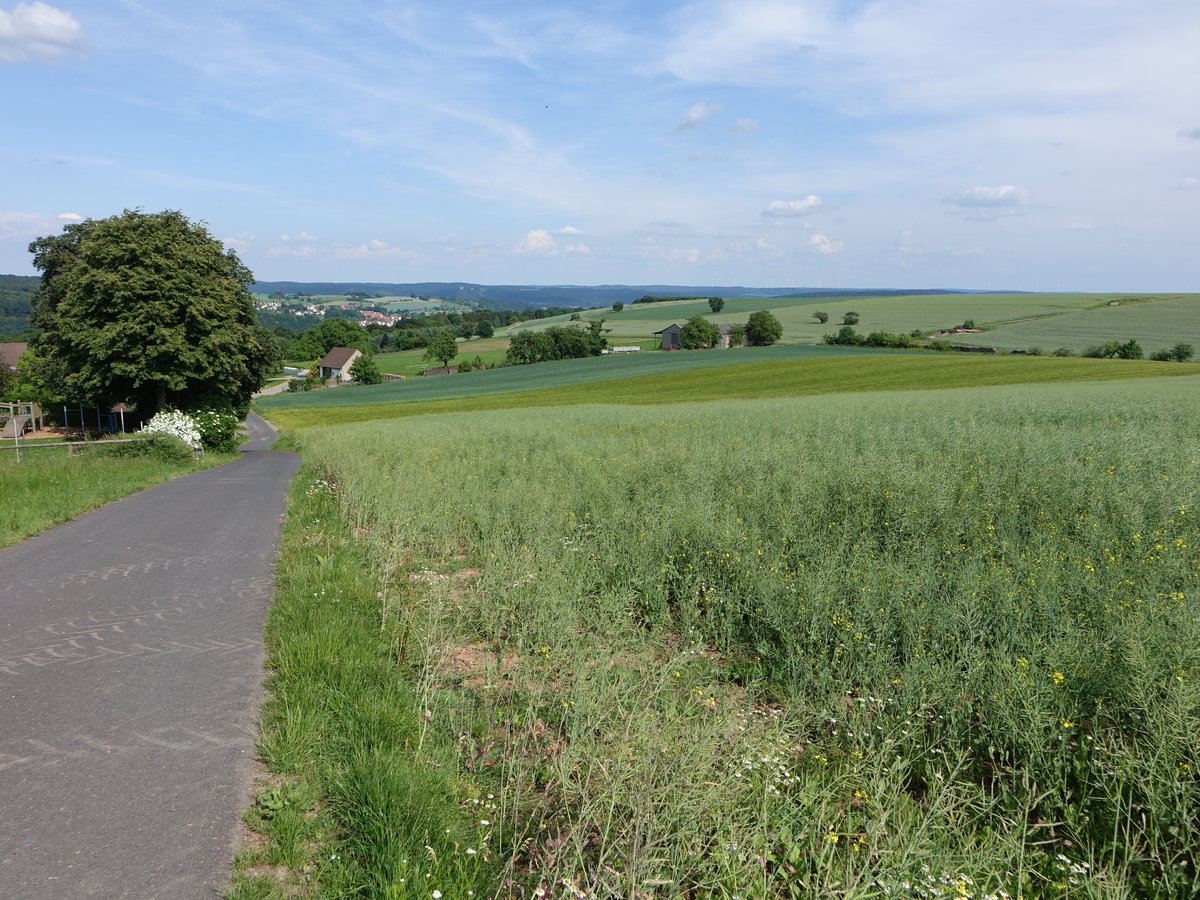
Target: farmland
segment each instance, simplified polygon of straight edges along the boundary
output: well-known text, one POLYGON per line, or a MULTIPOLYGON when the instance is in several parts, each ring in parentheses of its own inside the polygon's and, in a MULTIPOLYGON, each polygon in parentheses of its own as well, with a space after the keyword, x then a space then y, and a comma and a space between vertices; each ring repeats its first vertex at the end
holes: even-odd
POLYGON ((955 354, 887 353, 816 346, 669 354, 653 353, 631 357, 564 361, 474 373, 463 376, 267 398, 260 403, 281 425, 296 427, 444 412, 607 403, 642 404, 693 402, 716 399, 791 396, 1044 382, 1078 382, 1192 375, 1200 372, 1200 365, 1153 362, 1005 356, 978 358, 955 354))
MULTIPOLYGON (((606 308, 585 312, 587 318, 604 318, 613 338, 640 337, 700 314, 716 322, 741 323, 756 309, 770 310, 784 326, 784 343, 817 343, 824 334, 834 331, 846 311, 860 313, 860 331, 923 332, 953 327, 971 319, 988 330, 963 342, 1014 349, 1042 346, 1047 352, 1062 346, 1078 352, 1093 344, 1115 339, 1137 339, 1148 352, 1183 340, 1200 347, 1200 295, 1160 295, 995 293, 836 298, 728 299, 721 313, 711 313, 706 299, 630 305, 618 312, 606 308), (824 326, 812 318, 815 311, 828 312, 830 322, 824 326)), ((523 322, 512 329, 547 327, 552 324, 567 324, 569 316, 523 322)))
MULTIPOLYGON (((1196 891, 1197 723, 1200 449, 1196 366, 1095 360, 899 354, 787 356, 782 348, 732 364, 593 380, 567 374, 632 360, 587 360, 433 380, 441 394, 396 394, 348 406, 277 403, 264 411, 292 427, 308 462, 294 490, 271 646, 278 682, 262 744, 310 836, 283 841, 275 859, 296 872, 314 866, 329 893, 397 897, 453 896, 656 897, 946 896, 1190 896, 1196 891), (556 385, 497 381, 494 393, 481 376, 534 378, 540 368, 556 385)), ((647 354, 643 359, 734 358, 729 354, 647 354)))

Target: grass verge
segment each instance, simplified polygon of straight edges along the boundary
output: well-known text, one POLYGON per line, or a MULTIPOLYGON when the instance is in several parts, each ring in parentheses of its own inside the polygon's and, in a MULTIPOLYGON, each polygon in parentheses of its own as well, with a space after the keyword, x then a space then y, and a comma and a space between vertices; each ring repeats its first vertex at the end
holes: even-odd
POLYGON ((277 590, 266 630, 269 699, 263 710, 259 755, 271 773, 263 779, 245 822, 259 836, 237 855, 230 898, 246 900, 303 896, 330 897, 430 898, 437 889, 446 897, 468 897, 479 882, 492 881, 487 826, 460 803, 469 796, 455 780, 454 747, 431 733, 377 595, 381 574, 340 514, 336 486, 312 463, 304 464, 293 482, 277 568, 277 590))
POLYGON ((175 477, 227 462, 236 457, 231 454, 207 454, 200 459, 192 459, 189 453, 172 460, 151 455, 135 456, 121 453, 118 447, 93 446, 71 457, 65 448, 49 447, 23 450, 18 464, 13 450, 4 450, 0 458, 0 547, 9 545, 107 503, 175 477))

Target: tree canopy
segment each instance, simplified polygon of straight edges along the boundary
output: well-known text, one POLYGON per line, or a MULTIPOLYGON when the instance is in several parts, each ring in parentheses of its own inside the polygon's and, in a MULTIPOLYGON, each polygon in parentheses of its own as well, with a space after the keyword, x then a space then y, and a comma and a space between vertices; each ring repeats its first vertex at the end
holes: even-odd
POLYGON ((450 363, 458 354, 458 348, 454 335, 448 332, 444 332, 434 336, 430 341, 423 358, 428 361, 439 361, 443 367, 448 367, 450 363))
POLYGON ((694 316, 683 325, 680 332, 680 338, 681 346, 685 349, 692 349, 709 348, 717 346, 721 338, 719 327, 701 316, 694 316))
POLYGON ((323 357, 334 347, 343 347, 360 350, 364 355, 374 351, 374 347, 366 330, 355 322, 342 317, 328 316, 302 333, 289 345, 287 350, 289 359, 306 359, 310 357, 323 357))
POLYGON ((782 326, 778 319, 769 311, 757 311, 751 314, 745 328, 746 337, 752 346, 768 346, 778 342, 782 335, 782 326))
POLYGON ((159 213, 125 210, 121 215, 66 225, 61 234, 38 238, 28 247, 42 276, 33 300, 32 323, 44 330, 33 343, 51 378, 58 379, 69 400, 90 403, 134 402, 145 417, 170 404, 185 409, 224 403, 244 413, 252 394, 278 364, 276 345, 270 332, 258 326, 248 287, 254 276, 232 250, 225 250, 201 223, 193 223, 180 212, 168 210, 159 213))

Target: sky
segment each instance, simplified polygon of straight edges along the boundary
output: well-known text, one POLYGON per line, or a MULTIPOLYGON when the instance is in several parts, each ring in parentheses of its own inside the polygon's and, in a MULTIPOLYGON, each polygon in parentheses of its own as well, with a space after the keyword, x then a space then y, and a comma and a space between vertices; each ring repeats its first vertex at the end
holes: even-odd
POLYGON ((34 274, 27 243, 81 219, 111 216, 127 208, 180 210, 237 252, 260 280, 1004 289, 1055 291, 1197 291, 1200 242, 1200 4, 1195 0, 602 0, 574 4, 536 0, 279 0, 56 0, 0 3, 0 273, 34 274))

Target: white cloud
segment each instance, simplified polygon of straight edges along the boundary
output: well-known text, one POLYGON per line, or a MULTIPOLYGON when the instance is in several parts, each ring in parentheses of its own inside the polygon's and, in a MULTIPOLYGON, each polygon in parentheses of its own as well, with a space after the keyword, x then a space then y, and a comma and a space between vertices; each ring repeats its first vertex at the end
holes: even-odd
POLYGON ((709 104, 701 102, 697 102, 688 107, 675 129, 676 133, 694 129, 706 123, 708 119, 722 108, 720 104, 709 104))
POLYGON ((760 124, 757 120, 747 118, 737 119, 732 130, 738 134, 749 134, 755 132, 760 124))
POLYGON ((302 244, 296 245, 273 246, 267 249, 267 254, 271 256, 280 256, 306 258, 320 256, 322 251, 314 244, 302 244))
POLYGON ((589 255, 591 251, 587 245, 582 243, 575 244, 568 244, 563 251, 565 255, 589 255))
POLYGON ((363 244, 352 246, 337 244, 333 244, 333 255, 338 258, 373 258, 378 257, 401 258, 417 261, 421 259, 421 255, 401 247, 391 245, 378 239, 373 239, 363 244))
POLYGON ((567 225, 559 229, 554 233, 561 235, 581 235, 583 232, 579 228, 567 225))
POLYGON ((989 209, 1019 207, 1028 203, 1029 193, 1026 188, 1010 185, 999 186, 975 186, 945 197, 942 202, 951 205, 966 208, 982 208, 989 209))
POLYGON ((816 195, 810 194, 800 200, 779 200, 771 201, 763 211, 763 215, 771 217, 798 217, 823 204, 822 199, 816 195))
POLYGON ((7 238, 31 238, 40 236, 56 230, 57 224, 54 218, 43 214, 0 210, 0 237, 7 238))
POLYGON ((303 231, 295 235, 284 234, 280 236, 281 240, 288 243, 295 242, 315 242, 321 240, 315 236, 303 231))
POLYGON ((78 221, 83 221, 83 216, 73 212, 66 212, 58 215, 58 218, 63 220, 78 221))
POLYGON ((70 55, 82 55, 87 46, 87 39, 79 22, 71 14, 36 0, 32 4, 20 3, 10 12, 0 10, 0 62, 11 63, 34 59, 46 62, 57 62, 70 55))
POLYGON ((247 232, 242 232, 236 235, 222 239, 222 244, 241 252, 247 251, 251 246, 257 235, 247 232))
POLYGON ((559 253, 556 239, 545 229, 535 229, 528 232, 525 236, 515 247, 515 252, 522 255, 534 255, 555 256, 559 253))
POLYGON ((1068 230, 1073 231, 1088 231, 1092 230, 1092 225, 1085 223, 1073 223, 1068 226, 1068 230))
POLYGON ((1200 189, 1200 178, 1194 177, 1187 177, 1179 181, 1178 188, 1182 190, 1189 190, 1200 189))
POLYGON ((833 254, 841 251, 844 247, 844 243, 839 241, 833 241, 825 234, 815 233, 809 236, 808 244, 821 254, 833 254))

